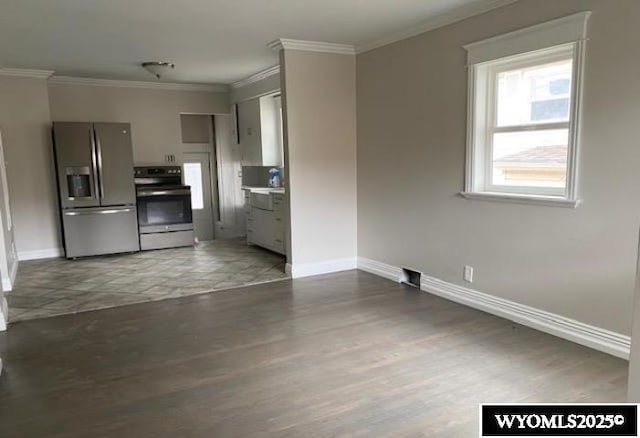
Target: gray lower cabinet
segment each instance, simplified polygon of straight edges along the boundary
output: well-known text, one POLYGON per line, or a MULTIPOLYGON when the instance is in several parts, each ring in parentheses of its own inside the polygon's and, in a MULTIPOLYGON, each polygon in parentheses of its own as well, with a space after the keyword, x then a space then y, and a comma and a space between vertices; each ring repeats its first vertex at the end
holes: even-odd
MULTIPOLYGON (((260 246, 284 255, 286 254, 285 236, 286 224, 284 198, 284 194, 278 193, 270 193, 272 198, 269 209, 256 207, 251 205, 251 199, 250 194, 245 196, 245 206, 247 237, 247 243, 260 246)), ((245 191, 246 194, 251 192, 245 191)))

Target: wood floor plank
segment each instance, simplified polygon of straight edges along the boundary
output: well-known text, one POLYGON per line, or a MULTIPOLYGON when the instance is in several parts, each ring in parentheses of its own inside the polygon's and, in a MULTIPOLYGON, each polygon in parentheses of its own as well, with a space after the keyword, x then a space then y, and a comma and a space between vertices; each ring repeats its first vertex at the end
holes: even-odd
POLYGON ((0 353, 5 363, 5 372, 0 378, 0 437, 327 437, 472 436, 477 433, 477 414, 479 402, 554 401, 579 401, 618 402, 624 400, 627 362, 363 272, 351 271, 325 276, 279 282, 214 293, 17 323, 0 336, 0 353))

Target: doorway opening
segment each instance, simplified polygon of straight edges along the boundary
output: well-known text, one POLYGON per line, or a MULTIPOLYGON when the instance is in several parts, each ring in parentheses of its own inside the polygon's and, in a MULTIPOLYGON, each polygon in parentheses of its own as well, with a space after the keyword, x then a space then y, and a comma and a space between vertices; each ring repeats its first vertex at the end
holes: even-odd
POLYGON ((212 241, 215 237, 215 224, 219 219, 219 203, 216 147, 215 134, 214 115, 186 114, 180 114, 183 158, 182 160, 184 184, 191 187, 191 202, 193 217, 194 234, 197 241, 212 241))
POLYGON ((214 223, 218 220, 219 214, 217 198, 217 191, 214 189, 215 181, 212 177, 214 173, 211 168, 211 153, 207 152, 190 152, 184 154, 183 170, 184 184, 190 186, 191 190, 191 203, 193 218, 194 232, 195 236, 198 241, 209 241, 215 238, 214 223))
POLYGON ((242 156, 241 149, 233 140, 234 127, 232 115, 207 114, 180 114, 182 138, 182 156, 184 183, 191 186, 194 230, 195 234, 199 241, 210 241, 216 239, 240 238, 246 236, 246 227, 244 215, 244 195, 242 191, 242 156))

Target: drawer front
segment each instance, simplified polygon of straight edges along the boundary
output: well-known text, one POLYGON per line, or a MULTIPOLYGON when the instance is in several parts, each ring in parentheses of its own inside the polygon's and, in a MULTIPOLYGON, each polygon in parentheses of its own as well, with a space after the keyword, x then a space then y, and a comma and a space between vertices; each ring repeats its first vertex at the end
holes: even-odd
POLYGON ((281 200, 275 199, 273 199, 272 203, 273 211, 278 212, 284 212, 285 208, 285 203, 284 199, 279 199, 281 200))
POLYGON ((251 197, 251 203, 252 207, 255 207, 261 209, 270 211, 273 210, 272 199, 269 193, 252 192, 251 197))
POLYGON ((66 258, 126 252, 140 251, 137 216, 135 207, 125 208, 115 208, 104 208, 65 210, 62 217, 66 254, 66 258))
POLYGON ((280 235, 284 235, 285 227, 285 222, 284 218, 275 217, 274 220, 274 231, 280 238, 280 235))
POLYGON ((274 251, 285 254, 284 253, 285 251, 284 243, 284 239, 282 238, 278 238, 273 240, 273 247, 274 251))

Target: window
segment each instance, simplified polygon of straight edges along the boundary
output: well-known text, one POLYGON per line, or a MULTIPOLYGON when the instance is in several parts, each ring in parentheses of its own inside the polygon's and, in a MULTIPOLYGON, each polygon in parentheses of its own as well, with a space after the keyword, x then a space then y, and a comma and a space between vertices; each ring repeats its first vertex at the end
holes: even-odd
POLYGON ((184 181, 186 185, 190 186, 191 190, 191 202, 193 211, 194 210, 204 209, 204 198, 202 182, 202 174, 201 163, 197 162, 193 162, 191 163, 184 163, 184 181))
POLYGON ((463 195, 470 198, 510 200, 575 207, 577 203, 577 169, 580 98, 585 29, 589 13, 582 13, 513 33, 465 46, 468 51, 470 88, 466 186, 463 195))

